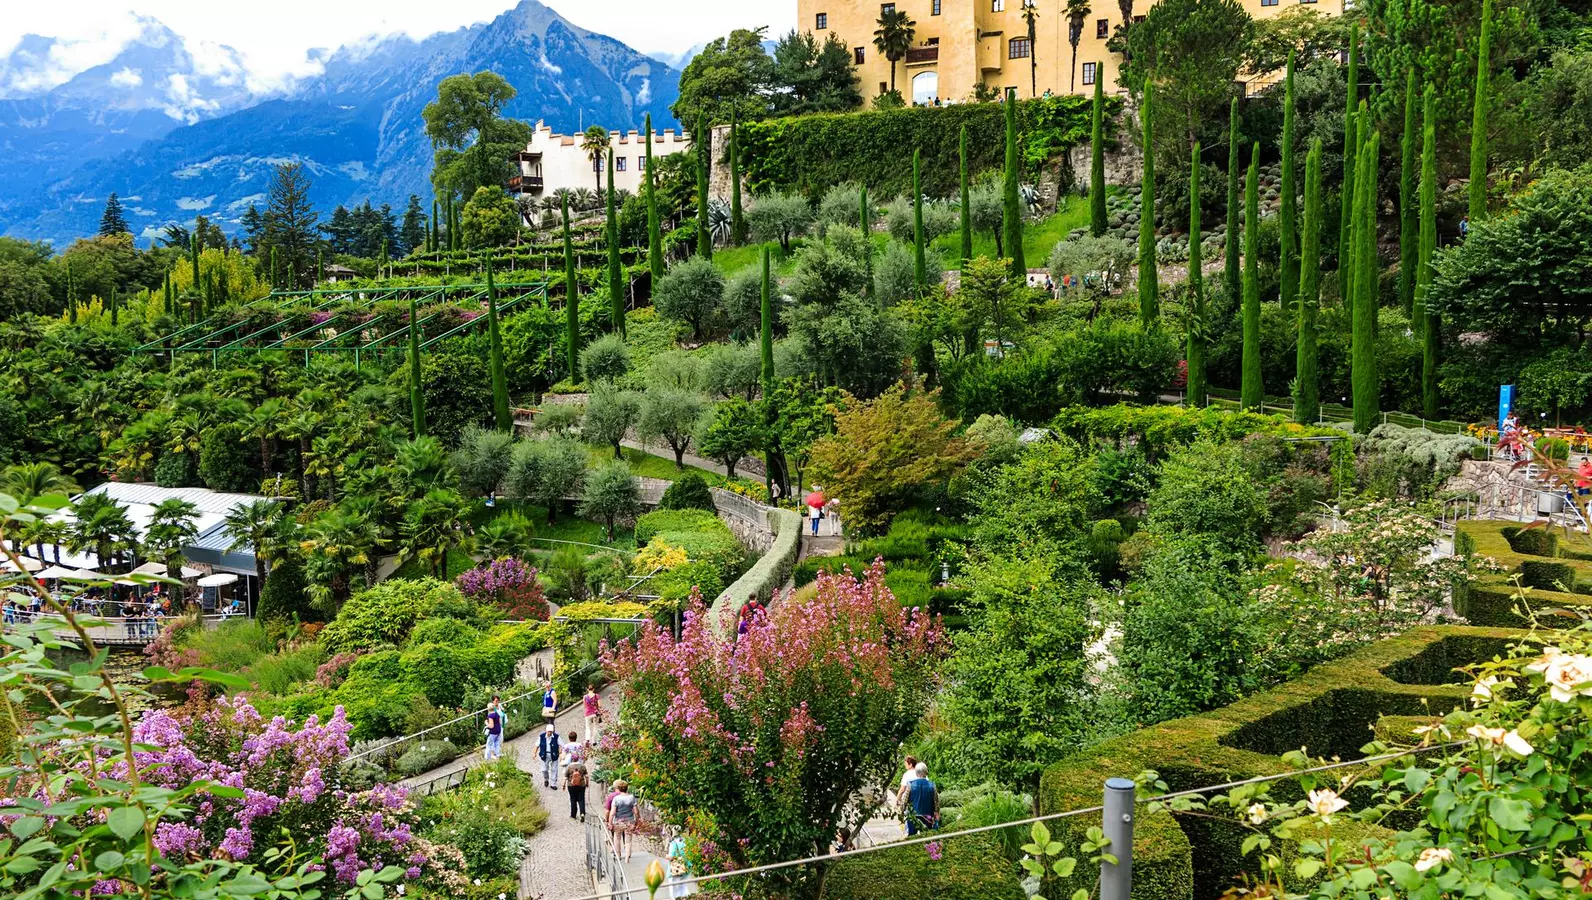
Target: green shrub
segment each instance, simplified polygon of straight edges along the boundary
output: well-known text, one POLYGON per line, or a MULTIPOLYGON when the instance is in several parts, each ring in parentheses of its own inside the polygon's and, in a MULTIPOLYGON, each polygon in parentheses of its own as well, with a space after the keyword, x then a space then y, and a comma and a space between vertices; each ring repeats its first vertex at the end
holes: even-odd
POLYGON ((1562 438, 1552 437, 1546 437, 1538 440, 1535 445, 1536 453, 1545 458, 1562 463, 1568 460, 1570 447, 1568 441, 1562 438))
POLYGON ((205 486, 215 491, 239 493, 252 491, 259 485, 261 474, 258 463, 259 457, 253 442, 245 442, 239 425, 227 421, 209 425, 202 438, 198 466, 198 473, 205 486))
POLYGON ((479 621, 489 621, 484 611, 466 599, 453 584, 431 579, 409 580, 391 579, 368 590, 355 594, 346 602, 336 618, 321 631, 319 640, 331 652, 357 651, 389 644, 396 646, 403 644, 416 624, 427 617, 449 617, 479 621))
POLYGON ((695 507, 677 508, 666 508, 660 505, 658 510, 644 514, 637 519, 634 530, 636 545, 642 547, 649 543, 653 537, 662 532, 706 531, 717 529, 729 530, 714 512, 695 507))
POLYGON ((587 382, 615 381, 623 377, 630 370, 630 359, 629 352, 622 338, 615 334, 609 334, 594 340, 580 351, 580 365, 582 373, 587 382))
POLYGON ((720 523, 718 530, 688 531, 669 531, 655 535, 669 545, 683 549, 690 561, 710 564, 717 570, 723 581, 729 581, 740 573, 746 554, 745 549, 727 527, 720 523))
POLYGON ((262 620, 276 620, 321 621, 324 617, 308 596, 301 566, 294 560, 288 558, 272 566, 265 580, 257 613, 262 620))
POLYGON ((450 762, 459 756, 459 752, 452 743, 446 740, 426 740, 417 743, 401 755, 396 764, 396 771, 403 777, 413 777, 450 762))
POLYGON ((1575 569, 1567 563, 1533 560, 1527 560, 1521 564, 1520 571, 1523 584, 1527 587, 1548 590, 1574 592, 1576 588, 1575 569))
POLYGON ((367 790, 384 780, 386 774, 381 766, 366 759, 348 759, 339 764, 337 769, 342 789, 353 792, 367 790))
POLYGON ((275 651, 275 642, 262 624, 254 620, 238 619, 220 623, 216 628, 192 628, 184 635, 184 648, 197 651, 202 665, 228 672, 241 672, 275 651))
POLYGON ((942 840, 939 861, 931 861, 921 846, 911 846, 874 852, 861 856, 842 859, 835 863, 825 884, 825 896, 834 900, 922 900, 926 898, 977 898, 981 900, 1023 900, 1025 894, 1020 884, 1020 869, 1004 853, 1000 842, 993 835, 977 834, 942 840))
POLYGON ((387 650, 363 655, 350 666, 347 678, 334 694, 336 703, 343 705, 352 727, 351 734, 355 740, 365 740, 402 734, 415 698, 424 694, 422 688, 407 677, 398 650, 387 650))
POLYGON ((193 487, 200 486, 197 462, 192 454, 184 452, 168 452, 161 455, 155 467, 155 480, 158 486, 166 488, 193 487))
POLYGON ((314 680, 316 669, 329 658, 327 651, 318 644, 309 644, 291 651, 262 657, 249 666, 244 674, 254 682, 260 690, 279 695, 286 694, 295 684, 314 680))
MULTIPOLYGON (((675 510, 698 509, 712 512, 716 510, 710 487, 700 473, 691 471, 669 485, 662 496, 658 506, 658 510, 675 510)), ((638 545, 646 543, 638 537, 638 545)))
POLYGON ((720 568, 708 561, 692 561, 656 575, 638 587, 640 593, 658 595, 661 602, 674 607, 686 600, 694 587, 700 589, 703 599, 710 603, 723 591, 725 583, 720 568))

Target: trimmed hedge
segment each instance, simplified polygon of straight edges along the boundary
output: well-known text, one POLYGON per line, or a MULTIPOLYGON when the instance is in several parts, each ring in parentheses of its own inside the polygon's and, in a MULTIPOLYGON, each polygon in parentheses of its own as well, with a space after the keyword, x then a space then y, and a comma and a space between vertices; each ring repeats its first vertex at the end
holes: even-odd
POLYGON ((1575 615, 1581 612, 1592 613, 1592 595, 1580 592, 1582 585, 1592 580, 1592 564, 1587 553, 1561 545, 1560 536, 1544 528, 1522 528, 1519 523, 1474 520, 1458 522, 1455 534, 1455 553, 1489 557, 1505 570, 1503 574, 1479 578, 1455 595, 1454 610, 1477 626, 1521 627, 1529 624, 1532 617, 1559 610, 1555 615, 1575 615), (1521 589, 1513 583, 1516 576, 1526 589, 1524 601, 1529 610, 1522 608, 1521 589))
MULTIPOLYGON (((997 841, 987 834, 978 834, 941 841, 941 859, 931 860, 922 846, 906 846, 843 859, 836 862, 825 883, 824 897, 834 900, 923 900, 927 898, 994 900, 1024 900, 1025 895, 1020 883, 1018 867, 1004 856, 997 841)), ((1135 864, 1135 880, 1141 877, 1135 864)))
MULTIPOLYGON (((1500 655, 1519 631, 1448 626, 1418 628, 1403 636, 1378 643, 1344 659, 1314 668, 1294 681, 1206 714, 1167 722, 1106 742, 1045 770, 1039 792, 1040 813, 1049 814, 1100 804, 1103 782, 1110 777, 1131 777, 1148 768, 1157 771, 1172 791, 1291 771, 1278 755, 1305 746, 1312 755, 1354 758, 1373 736, 1372 727, 1386 715, 1436 715, 1464 703, 1469 686, 1445 683, 1454 667, 1500 655)), ((1222 894, 1246 866, 1239 844, 1246 832, 1218 821, 1165 814, 1138 818, 1135 831, 1133 896, 1138 900, 1181 900, 1222 894)), ((1075 847, 1087 826, 1100 824, 1098 816, 1078 816, 1063 820, 1059 841, 1075 847)), ((1273 786, 1273 795, 1290 800, 1298 787, 1284 779, 1273 786)))
POLYGON ((1541 560, 1525 560, 1520 567, 1522 583, 1528 587, 1549 590, 1568 590, 1573 591, 1576 587, 1576 568, 1568 563, 1541 560))
POLYGON ((775 591, 782 587, 790 576, 799 551, 802 522, 800 515, 792 510, 771 508, 768 513, 775 537, 770 549, 751 567, 719 595, 712 605, 710 616, 714 625, 722 630, 730 627, 742 604, 748 596, 755 593, 761 602, 767 603, 771 600, 775 591))

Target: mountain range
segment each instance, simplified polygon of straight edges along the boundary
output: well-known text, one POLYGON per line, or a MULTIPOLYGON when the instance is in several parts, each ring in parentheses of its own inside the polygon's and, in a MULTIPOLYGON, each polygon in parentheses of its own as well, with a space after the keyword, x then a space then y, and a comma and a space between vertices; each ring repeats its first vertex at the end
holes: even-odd
POLYGON ((339 203, 389 203, 400 210, 410 194, 420 194, 429 212, 432 149, 420 113, 449 75, 487 70, 501 74, 518 92, 504 114, 569 132, 593 123, 612 128, 639 128, 647 112, 659 128, 674 124, 668 108, 678 96, 678 71, 609 37, 575 26, 537 0, 523 0, 495 20, 424 38, 390 37, 371 44, 340 48, 325 57, 322 72, 272 96, 252 93, 237 53, 209 45, 198 53, 158 21, 142 20, 143 31, 114 58, 43 92, 19 90, 16 73, 48 50, 49 39, 29 35, 0 65, 0 88, 23 94, 0 102, 0 235, 53 241, 57 246, 96 231, 105 200, 113 191, 122 198, 129 223, 142 244, 172 222, 190 223, 200 213, 232 232, 250 203, 263 206, 272 168, 283 161, 300 161, 312 179, 311 200, 323 214, 339 203))

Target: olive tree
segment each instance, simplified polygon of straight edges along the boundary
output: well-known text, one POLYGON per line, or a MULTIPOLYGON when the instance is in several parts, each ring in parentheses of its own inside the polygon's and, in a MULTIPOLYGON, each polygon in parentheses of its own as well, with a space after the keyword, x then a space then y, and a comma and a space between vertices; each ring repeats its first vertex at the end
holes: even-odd
POLYGON ((666 318, 689 324, 695 338, 703 338, 714 328, 721 316, 725 281, 722 272, 708 259, 693 256, 670 267, 654 289, 653 302, 659 313, 666 318))
POLYGON ((579 514, 589 519, 597 519, 604 522, 607 540, 611 542, 614 538, 614 527, 617 520, 633 517, 641 510, 641 502, 636 480, 625 462, 617 460, 608 463, 593 471, 586 480, 579 507, 579 514))
POLYGON ((643 398, 638 426, 639 435, 645 440, 662 439, 673 452, 677 469, 684 472, 683 457, 690 445, 698 422, 706 408, 704 400, 696 393, 670 388, 660 388, 647 391, 643 398))
POLYGON ((637 423, 640 413, 641 403, 639 395, 632 391, 622 391, 609 384, 598 384, 590 394, 581 426, 581 436, 586 443, 596 446, 611 446, 617 459, 622 457, 621 442, 630 429, 637 423))
POLYGON ((792 239, 804 233, 814 218, 806 199, 797 194, 775 193, 755 199, 747 217, 753 237, 759 242, 778 241, 786 254, 790 252, 792 239))

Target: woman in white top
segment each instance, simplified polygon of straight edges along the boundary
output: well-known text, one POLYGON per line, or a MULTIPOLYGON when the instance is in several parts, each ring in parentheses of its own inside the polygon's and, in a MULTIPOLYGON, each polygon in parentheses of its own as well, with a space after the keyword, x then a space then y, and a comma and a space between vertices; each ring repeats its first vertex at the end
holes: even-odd
POLYGON ((918 760, 914 757, 908 755, 905 759, 905 770, 900 780, 896 791, 892 793, 892 802, 898 814, 905 810, 905 798, 911 782, 915 777, 914 770, 918 760))

